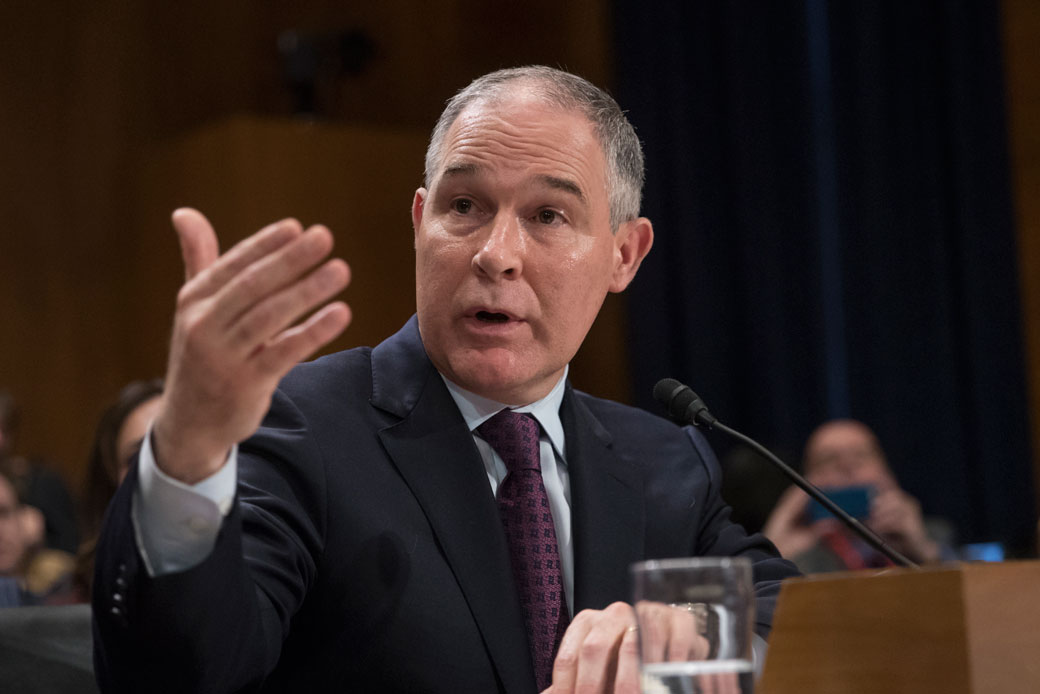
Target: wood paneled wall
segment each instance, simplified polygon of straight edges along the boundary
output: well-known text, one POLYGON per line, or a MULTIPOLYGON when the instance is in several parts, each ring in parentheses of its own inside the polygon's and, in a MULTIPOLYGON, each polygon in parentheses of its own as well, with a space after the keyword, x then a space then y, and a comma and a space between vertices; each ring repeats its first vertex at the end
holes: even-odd
MULTIPOLYGON (((0 246, 0 386, 12 389, 24 408, 19 450, 53 459, 77 484, 99 409, 129 380, 161 374, 179 259, 166 224, 170 205, 192 201, 165 199, 154 191, 176 192, 153 178, 171 147, 237 115, 286 116, 293 101, 284 85, 275 44, 280 31, 362 30, 372 39, 373 56, 365 69, 321 95, 339 122, 364 128, 386 128, 415 143, 424 139, 446 97, 478 74, 503 66, 535 62, 564 66, 605 85, 610 75, 607 0, 528 0, 523 3, 489 3, 478 0, 387 1, 367 4, 320 0, 298 3, 184 0, 176 3, 96 1, 90 3, 13 0, 0 4, 0 246)), ((1027 332, 1034 439, 1040 451, 1040 94, 1037 87, 1040 8, 1034 0, 1004 0, 1016 189, 1021 230, 1023 304, 1027 332)), ((623 302, 612 297, 575 365, 574 377, 582 386, 607 396, 628 399, 623 302)), ((376 230, 364 237, 374 244, 384 243, 388 234, 408 234, 408 198, 401 200, 401 227, 376 230)), ((381 307, 354 304, 360 318, 368 311, 376 331, 403 309, 395 304, 377 319, 381 307)), ((421 161, 401 161, 398 180, 420 179, 421 161)), ((243 235, 254 220, 225 220, 227 240, 243 235)), ((408 261, 402 260, 405 279, 395 279, 399 288, 412 280, 408 261)), ((352 342, 351 332, 337 346, 352 342)))
MULTIPOLYGON (((603 84, 610 71, 607 61, 605 1, 487 3, 476 0, 387 1, 363 4, 324 0, 296 3, 236 0, 43 2, 13 0, 0 4, 0 248, 0 386, 12 390, 24 409, 18 451, 51 459, 78 485, 97 415, 127 380, 161 375, 180 260, 167 220, 174 203, 212 204, 226 242, 246 234, 260 219, 227 217, 228 211, 251 209, 247 201, 219 197, 233 194, 234 182, 221 181, 202 193, 197 186, 214 178, 170 166, 177 143, 214 134, 236 114, 288 118, 293 101, 284 83, 275 41, 284 29, 315 33, 357 30, 369 37, 373 54, 363 70, 328 87, 321 95, 338 124, 383 133, 401 146, 383 161, 395 190, 404 190, 394 228, 366 228, 359 222, 341 230, 341 247, 370 259, 391 248, 406 252, 395 266, 355 264, 355 295, 347 293, 357 316, 359 336, 349 332, 337 346, 369 341, 403 312, 401 297, 412 285, 409 209, 412 189, 422 180, 421 145, 447 97, 477 75, 499 67, 534 62, 565 66, 603 84), (397 298, 386 302, 369 282, 377 275, 397 298)), ((624 398, 627 387, 618 302, 612 302, 596 329, 596 345, 574 370, 588 388, 624 398)), ((352 162, 319 157, 310 183, 285 187, 252 209, 308 216, 316 206, 293 210, 292 194, 328 193, 327 210, 341 202, 329 188, 352 162)), ((331 216, 361 221, 363 204, 331 216)), ((356 190, 342 200, 364 200, 364 191, 356 190)), ((382 171, 371 171, 370 186, 378 186, 382 171)), ((386 188, 371 193, 385 201, 386 188)))

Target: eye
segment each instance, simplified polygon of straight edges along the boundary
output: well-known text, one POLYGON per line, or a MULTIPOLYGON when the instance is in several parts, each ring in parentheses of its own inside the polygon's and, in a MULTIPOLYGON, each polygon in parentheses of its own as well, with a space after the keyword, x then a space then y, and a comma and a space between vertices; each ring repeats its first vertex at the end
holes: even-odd
POLYGON ((550 209, 542 209, 536 214, 536 218, 539 223, 547 225, 552 225, 563 221, 562 215, 557 211, 550 209))
POLYGON ((459 198, 454 200, 450 204, 450 208, 457 213, 465 215, 472 211, 473 205, 473 201, 465 198, 459 198))

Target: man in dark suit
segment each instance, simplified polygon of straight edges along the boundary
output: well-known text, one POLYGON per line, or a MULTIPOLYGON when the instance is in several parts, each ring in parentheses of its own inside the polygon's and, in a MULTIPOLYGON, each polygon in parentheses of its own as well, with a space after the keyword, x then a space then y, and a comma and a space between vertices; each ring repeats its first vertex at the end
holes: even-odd
POLYGON ((287 220, 268 227, 220 257, 209 222, 194 210, 174 213, 188 278, 179 296, 164 403, 136 466, 116 497, 100 544, 95 599, 98 680, 106 691, 231 691, 535 692, 551 684, 551 691, 638 691, 633 610, 628 606, 627 565, 644 558, 697 554, 750 556, 755 566, 758 634, 767 635, 779 580, 796 573, 765 540, 733 525, 718 494, 719 468, 703 437, 648 414, 572 390, 566 371, 608 292, 624 290, 653 242, 650 221, 638 216, 643 157, 632 128, 611 98, 582 79, 549 68, 522 68, 483 76, 450 101, 431 137, 425 182, 411 205, 416 247, 417 313, 400 332, 374 349, 352 350, 291 367, 347 327, 350 311, 341 303, 326 304, 297 326, 291 322, 342 290, 350 274, 342 261, 329 259, 331 234, 287 220), (541 503, 539 544, 526 550, 510 504, 541 503))

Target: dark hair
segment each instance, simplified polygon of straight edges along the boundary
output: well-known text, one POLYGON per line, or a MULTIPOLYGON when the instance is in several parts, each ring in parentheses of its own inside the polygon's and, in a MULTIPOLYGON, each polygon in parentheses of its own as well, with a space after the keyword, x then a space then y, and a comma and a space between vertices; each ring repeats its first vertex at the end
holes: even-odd
POLYGON ((87 467, 83 503, 84 536, 91 539, 99 530, 104 513, 118 486, 120 468, 124 461, 118 459, 117 442, 120 430, 128 416, 140 405, 162 394, 163 382, 159 379, 132 381, 121 390, 116 400, 102 414, 95 432, 87 467))
POLYGON ((116 399, 102 414, 98 424, 88 460, 82 510, 82 528, 84 540, 78 550, 73 578, 73 587, 81 599, 89 601, 92 586, 95 552, 104 514, 119 485, 120 469, 124 461, 119 460, 117 445, 120 430, 131 413, 144 403, 163 394, 163 381, 158 379, 131 382, 122 389, 116 399))

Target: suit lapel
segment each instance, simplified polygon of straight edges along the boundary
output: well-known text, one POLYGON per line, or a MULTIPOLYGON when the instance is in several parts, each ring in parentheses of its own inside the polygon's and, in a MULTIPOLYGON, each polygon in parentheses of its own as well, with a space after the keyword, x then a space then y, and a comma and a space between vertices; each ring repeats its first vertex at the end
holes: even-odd
POLYGON ((574 557, 575 563, 575 612, 587 608, 601 609, 615 600, 631 601, 628 565, 643 558, 644 517, 642 476, 633 464, 618 457, 614 450, 611 436, 569 387, 560 411, 565 433, 568 468, 570 476, 574 557))
POLYGON ((514 583, 509 554, 496 505, 477 448, 451 396, 424 353, 413 318, 403 330, 373 351, 373 405, 402 417, 398 423, 379 431, 384 447, 424 511, 472 613, 506 692, 531 692, 536 690, 522 611, 514 583))

